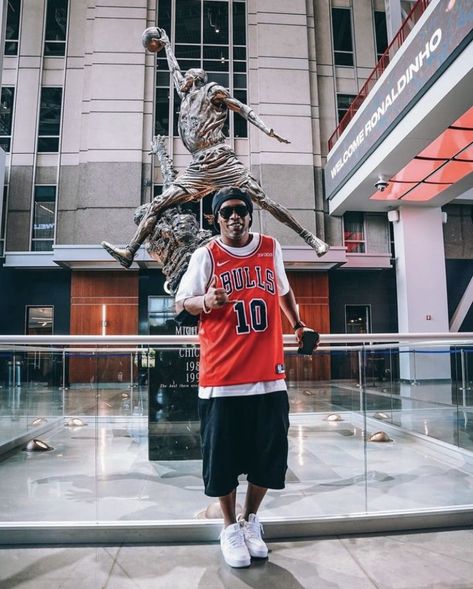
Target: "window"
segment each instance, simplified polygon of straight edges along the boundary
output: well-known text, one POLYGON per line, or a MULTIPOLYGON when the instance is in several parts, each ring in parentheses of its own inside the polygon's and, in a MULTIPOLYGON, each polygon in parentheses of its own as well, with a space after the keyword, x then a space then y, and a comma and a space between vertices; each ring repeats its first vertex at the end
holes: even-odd
POLYGON ((44 51, 44 56, 65 56, 65 51, 67 24, 68 0, 47 0, 46 25, 44 51))
POLYGON ((59 149, 59 142, 61 114, 62 88, 52 87, 43 87, 41 91, 41 96, 38 135, 38 152, 57 152, 59 149))
POLYGON ((346 333, 371 333, 371 310, 369 305, 345 305, 345 319, 346 333))
POLYGON ((53 328, 54 308, 51 306, 26 306, 26 335, 53 335, 53 328))
POLYGON ((5 36, 4 55, 17 55, 18 51, 20 20, 21 0, 7 0, 7 16, 5 36))
POLYGON ((148 299, 148 311, 149 333, 151 335, 160 335, 175 334, 175 327, 176 325, 174 321, 175 311, 175 302, 173 297, 167 296, 150 296, 148 299))
POLYGON ((377 60, 379 60, 387 49, 388 45, 386 18, 385 12, 381 11, 374 11, 375 31, 376 46, 377 56, 377 60))
POLYGON ((357 212, 347 212, 344 216, 344 245, 345 243, 347 253, 365 253, 364 214, 357 212))
POLYGON ((347 8, 332 8, 332 21, 333 37, 334 59, 335 65, 344 66, 354 66, 352 34, 351 15, 351 10, 347 8))
POLYGON ((338 122, 340 123, 342 119, 346 113, 350 105, 354 99, 356 95, 337 94, 337 102, 338 122))
POLYGON ((2 204, 0 208, 0 258, 4 257, 5 251, 5 243, 6 227, 7 209, 8 203, 7 199, 8 191, 8 187, 4 186, 2 201, 2 204))
POLYGON ((0 108, 0 146, 4 151, 9 152, 11 145, 12 118, 13 114, 14 96, 14 87, 4 87, 1 89, 0 108))
MULTIPOLYGON (((158 8, 158 26, 162 26, 170 35, 172 19, 175 23, 175 38, 171 39, 176 57, 183 72, 191 68, 202 68, 206 70, 209 80, 216 82, 229 89, 230 93, 238 99, 246 103, 247 97, 246 32, 246 3, 239 0, 231 2, 216 0, 160 0, 158 8)), ((178 118, 180 101, 176 92, 172 91, 172 81, 164 51, 157 54, 155 134, 178 136, 178 118)), ((247 137, 247 121, 240 116, 230 112, 223 131, 226 136, 247 137)))
POLYGON ((32 246, 31 247, 32 251, 52 251, 54 241, 55 219, 56 195, 56 186, 37 185, 35 189, 33 215, 32 246))

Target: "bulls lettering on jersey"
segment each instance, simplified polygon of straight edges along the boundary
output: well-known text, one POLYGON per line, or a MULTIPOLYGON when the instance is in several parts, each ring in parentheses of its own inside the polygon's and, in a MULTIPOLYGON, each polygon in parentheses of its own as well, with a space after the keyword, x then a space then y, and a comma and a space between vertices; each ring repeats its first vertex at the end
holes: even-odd
POLYGON ((260 235, 258 246, 254 252, 245 256, 238 256, 230 253, 216 239, 207 246, 213 265, 213 273, 217 278, 218 286, 225 289, 230 301, 223 307, 201 315, 200 330, 201 356, 199 382, 201 386, 222 386, 276 380, 284 377, 284 364, 280 305, 274 261, 275 242, 272 237, 260 235))

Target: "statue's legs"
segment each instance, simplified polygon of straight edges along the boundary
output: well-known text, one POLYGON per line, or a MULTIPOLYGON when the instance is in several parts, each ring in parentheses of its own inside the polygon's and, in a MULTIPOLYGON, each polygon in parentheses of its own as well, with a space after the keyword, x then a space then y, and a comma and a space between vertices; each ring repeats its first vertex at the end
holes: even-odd
POLYGON ((271 213, 275 218, 289 227, 293 230, 312 248, 313 248, 318 256, 324 255, 329 250, 329 245, 301 226, 298 222, 289 212, 286 208, 270 199, 266 195, 259 184, 254 178, 250 177, 248 182, 245 185, 253 201, 263 209, 271 213))
POLYGON ((129 244, 123 248, 119 248, 105 241, 101 243, 102 247, 124 267, 129 268, 133 262, 134 256, 144 241, 153 231, 159 217, 162 212, 169 207, 176 206, 182 203, 201 199, 209 190, 201 192, 197 191, 190 193, 180 186, 173 184, 164 191, 162 195, 155 197, 151 203, 147 212, 139 224, 136 231, 129 244))

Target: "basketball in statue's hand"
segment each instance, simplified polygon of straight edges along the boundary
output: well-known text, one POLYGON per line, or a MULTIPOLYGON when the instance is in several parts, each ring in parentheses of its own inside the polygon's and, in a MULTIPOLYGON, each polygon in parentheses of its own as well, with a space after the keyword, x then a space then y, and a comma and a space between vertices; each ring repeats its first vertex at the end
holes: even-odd
POLYGON ((161 34, 160 30, 156 27, 149 27, 143 32, 142 39, 142 43, 145 48, 149 51, 155 53, 159 52, 164 46, 164 44, 161 40, 161 34))

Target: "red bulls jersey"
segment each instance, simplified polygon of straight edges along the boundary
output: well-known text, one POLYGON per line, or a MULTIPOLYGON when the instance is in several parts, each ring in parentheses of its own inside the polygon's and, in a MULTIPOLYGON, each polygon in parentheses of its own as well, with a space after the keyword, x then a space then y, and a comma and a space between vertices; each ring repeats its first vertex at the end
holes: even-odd
POLYGON ((256 382, 277 380, 285 377, 280 306, 274 260, 275 241, 271 237, 259 235, 260 243, 254 252, 245 256, 231 255, 216 239, 207 245, 213 265, 213 275, 217 275, 217 287, 224 288, 231 302, 218 309, 214 309, 208 314, 202 313, 199 332, 200 340, 200 367, 199 384, 203 387, 233 385, 256 382))

